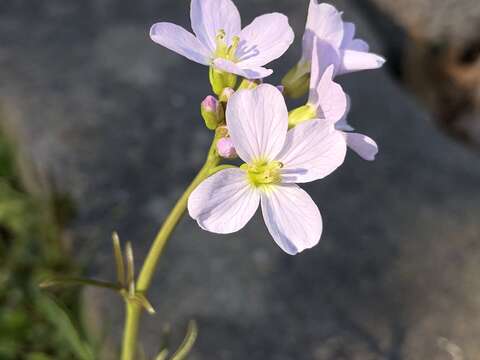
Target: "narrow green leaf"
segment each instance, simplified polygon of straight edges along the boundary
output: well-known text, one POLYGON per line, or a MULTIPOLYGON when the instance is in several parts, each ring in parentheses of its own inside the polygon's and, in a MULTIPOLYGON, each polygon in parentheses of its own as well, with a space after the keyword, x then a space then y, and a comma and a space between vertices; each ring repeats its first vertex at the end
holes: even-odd
POLYGON ((111 283, 103 281, 83 278, 75 277, 57 277, 48 279, 40 283, 39 287, 43 289, 56 286, 74 286, 78 285, 91 286, 110 289, 115 290, 120 290, 121 288, 116 284, 111 283))
POLYGON ((155 359, 156 360, 166 360, 168 356, 169 353, 167 349, 162 350, 160 353, 159 353, 155 359))
POLYGON ((134 262, 133 251, 132 246, 130 242, 127 242, 126 246, 126 250, 127 272, 127 284, 130 296, 133 297, 135 296, 135 283, 134 279, 135 273, 134 262))
POLYGON ((124 287, 126 286, 125 281, 125 266, 122 251, 119 235, 115 231, 112 235, 114 254, 116 264, 117 276, 118 281, 121 286, 124 287))
POLYGON ((182 360, 186 359, 196 341, 198 334, 198 327, 195 321, 191 320, 188 325, 187 333, 182 343, 176 352, 172 355, 171 360, 182 360))
POLYGON ((71 319, 62 307, 53 300, 46 296, 43 296, 39 301, 39 305, 48 321, 54 325, 57 331, 59 336, 61 336, 70 347, 72 352, 74 352, 79 360, 96 360, 92 350, 86 342, 84 342, 71 319))
POLYGON ((143 295, 138 293, 133 296, 134 297, 129 297, 129 300, 137 303, 145 309, 148 313, 152 315, 156 313, 155 309, 153 307, 146 297, 143 295))

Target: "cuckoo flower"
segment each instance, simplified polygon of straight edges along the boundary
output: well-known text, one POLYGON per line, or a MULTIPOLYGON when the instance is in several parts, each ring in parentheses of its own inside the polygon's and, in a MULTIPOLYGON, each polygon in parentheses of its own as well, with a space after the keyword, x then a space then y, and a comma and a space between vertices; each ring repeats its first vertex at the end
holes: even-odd
POLYGON ((350 132, 354 130, 346 121, 350 108, 350 99, 343 91, 340 85, 336 84, 332 79, 334 72, 334 65, 329 65, 324 72, 323 69, 332 57, 333 49, 324 48, 323 55, 317 49, 317 45, 321 42, 317 40, 313 47, 313 53, 311 69, 310 92, 308 105, 316 110, 315 117, 322 118, 334 124, 336 129, 345 133, 346 140, 349 147, 365 160, 373 161, 378 151, 378 147, 374 140, 362 134, 350 132), (321 54, 327 61, 320 61, 321 54))
POLYGON ((334 64, 334 76, 347 73, 381 67, 385 61, 383 57, 369 52, 369 45, 363 40, 355 38, 355 24, 342 21, 342 13, 330 4, 324 3, 319 4, 316 0, 310 0, 306 27, 303 39, 301 60, 289 72, 282 81, 286 88, 288 95, 295 98, 302 96, 307 90, 309 74, 311 70, 312 58, 315 47, 318 54, 322 67, 334 64))
MULTIPOLYGON (((316 118, 324 120, 332 125, 344 117, 347 109, 347 96, 340 85, 333 81, 334 73, 334 65, 332 64, 325 68, 325 64, 329 62, 320 62, 319 58, 320 54, 317 50, 316 42, 313 46, 313 52, 309 90, 309 96, 307 104, 292 111, 289 115, 289 126, 293 127, 304 121, 316 118)), ((324 55, 328 58, 333 50, 329 49, 324 55)))
POLYGON ((186 57, 191 60, 204 65, 214 65, 217 69, 242 76, 246 78, 256 79, 268 76, 274 71, 263 67, 267 64, 283 55, 293 41, 294 37, 293 31, 289 25, 287 17, 278 13, 271 13, 258 17, 249 25, 241 30, 241 20, 238 10, 231 0, 191 0, 191 23, 194 35, 180 26, 170 23, 156 23, 151 27, 150 36, 153 41, 174 51, 186 57))
POLYGON ((316 119, 305 122, 288 131, 288 114, 284 98, 278 89, 265 83, 252 90, 241 90, 232 95, 227 106, 226 117, 230 135, 239 157, 245 162, 240 168, 225 169, 208 178, 196 188, 189 198, 188 207, 189 213, 198 223, 201 228, 212 232, 225 234, 235 232, 244 227, 261 205, 264 220, 270 233, 278 245, 288 254, 296 254, 317 244, 322 234, 322 219, 318 208, 309 195, 296 184, 309 182, 326 177, 344 162, 346 150, 345 137, 327 122, 316 119))
POLYGON ((312 57, 315 39, 320 39, 322 47, 317 50, 322 51, 324 47, 330 47, 335 51, 336 73, 338 75, 358 71, 370 69, 375 69, 381 67, 385 61, 383 57, 369 52, 369 46, 363 39, 355 39, 355 24, 342 21, 342 13, 337 10, 334 6, 324 3, 319 4, 316 0, 310 0, 306 28, 303 38, 303 43, 302 56, 299 63, 308 64, 312 57))

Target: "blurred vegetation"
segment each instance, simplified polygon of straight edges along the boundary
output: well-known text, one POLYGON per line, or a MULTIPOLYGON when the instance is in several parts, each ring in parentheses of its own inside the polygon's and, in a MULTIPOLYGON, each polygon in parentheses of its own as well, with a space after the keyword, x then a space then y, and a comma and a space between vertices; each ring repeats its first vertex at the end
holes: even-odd
POLYGON ((76 288, 63 288, 56 292, 41 290, 37 285, 43 280, 54 274, 76 275, 76 269, 68 260, 61 239, 61 231, 68 214, 65 200, 48 197, 40 199, 28 193, 22 184, 16 165, 14 149, 0 132, 0 359, 23 359, 28 360, 69 359, 96 360, 96 348, 82 325, 80 290, 76 288))

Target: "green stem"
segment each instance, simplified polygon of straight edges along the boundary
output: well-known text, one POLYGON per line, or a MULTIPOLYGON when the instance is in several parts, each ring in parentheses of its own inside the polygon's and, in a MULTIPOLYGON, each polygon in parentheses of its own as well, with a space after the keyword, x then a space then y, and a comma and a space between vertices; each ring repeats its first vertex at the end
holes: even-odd
MULTIPOLYGON (((163 224, 154 241, 145 260, 137 281, 136 291, 145 294, 150 286, 158 261, 169 238, 176 226, 178 224, 186 210, 189 196, 200 183, 211 175, 211 170, 217 166, 220 160, 216 150, 217 137, 215 137, 210 148, 206 162, 200 170, 197 175, 177 202, 163 224)), ((139 304, 127 301, 126 308, 126 317, 122 350, 122 360, 132 360, 136 359, 137 343, 139 324, 142 309, 139 304)))

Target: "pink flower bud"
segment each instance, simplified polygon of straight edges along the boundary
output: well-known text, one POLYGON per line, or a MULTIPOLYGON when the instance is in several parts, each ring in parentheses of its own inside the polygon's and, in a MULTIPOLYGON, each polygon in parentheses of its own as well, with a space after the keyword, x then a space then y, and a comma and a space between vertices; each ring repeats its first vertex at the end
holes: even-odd
POLYGON ((237 157, 237 154, 233 143, 230 137, 226 137, 218 140, 217 145, 217 150, 219 155, 224 158, 231 159, 237 157))
POLYGON ((218 103, 219 103, 217 99, 214 96, 210 95, 203 100, 201 104, 202 108, 202 110, 209 112, 215 112, 217 111, 218 103))
POLYGON ((224 121, 224 113, 222 104, 213 96, 209 95, 202 101, 201 106, 201 113, 206 125, 208 129, 212 130, 216 129, 218 125, 224 121))

